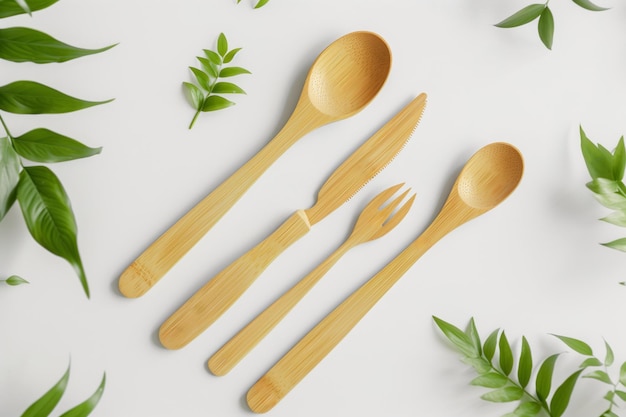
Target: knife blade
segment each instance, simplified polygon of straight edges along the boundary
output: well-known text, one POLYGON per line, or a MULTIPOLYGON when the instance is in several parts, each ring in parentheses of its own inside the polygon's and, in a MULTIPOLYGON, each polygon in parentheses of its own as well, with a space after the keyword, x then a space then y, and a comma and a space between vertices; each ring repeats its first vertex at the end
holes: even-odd
POLYGON ((312 207, 304 210, 298 210, 291 216, 275 231, 265 239, 232 263, 211 279, 192 296, 161 325, 159 332, 159 338, 163 346, 169 349, 179 349, 188 344, 212 324, 245 292, 258 276, 288 247, 307 233, 313 225, 319 222, 347 201, 388 165, 403 148, 412 135, 420 120, 426 105, 426 94, 422 93, 416 97, 346 159, 331 175, 319 191, 316 202, 312 207))

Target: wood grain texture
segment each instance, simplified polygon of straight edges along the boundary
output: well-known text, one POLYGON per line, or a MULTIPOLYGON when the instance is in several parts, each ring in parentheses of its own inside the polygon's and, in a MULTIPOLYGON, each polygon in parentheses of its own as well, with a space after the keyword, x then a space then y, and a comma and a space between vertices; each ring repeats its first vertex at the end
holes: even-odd
POLYGON ((378 93, 387 79, 391 64, 391 55, 388 45, 380 36, 371 32, 353 32, 340 38, 327 47, 314 62, 308 74, 299 100, 293 113, 281 131, 264 148, 182 217, 143 252, 119 277, 119 290, 125 297, 138 297, 144 294, 154 285, 206 234, 276 160, 299 139, 314 129, 351 116, 363 109, 378 93))
POLYGON ((269 411, 329 353, 427 250, 452 230, 498 205, 517 187, 523 172, 523 163, 521 155, 517 149, 507 143, 493 143, 479 150, 468 162, 460 174, 440 212, 427 229, 388 264, 345 300, 306 335, 262 377, 249 390, 247 396, 248 405, 255 412, 261 413, 269 411))
POLYGON ((403 184, 399 184, 384 191, 378 195, 364 208, 357 221, 350 236, 328 257, 295 285, 280 297, 246 326, 211 357, 208 362, 208 367, 214 375, 225 375, 274 328, 347 251, 360 244, 380 238, 392 230, 407 214, 414 200, 415 194, 394 214, 393 212, 407 195, 408 190, 391 202, 383 207, 384 203, 394 195, 403 184))

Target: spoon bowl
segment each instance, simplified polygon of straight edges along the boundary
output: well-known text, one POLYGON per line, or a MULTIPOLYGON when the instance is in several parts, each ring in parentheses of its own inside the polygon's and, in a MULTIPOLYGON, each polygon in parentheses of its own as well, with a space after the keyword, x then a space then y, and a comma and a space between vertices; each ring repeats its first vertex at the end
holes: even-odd
POLYGON ((252 411, 259 413, 268 412, 323 359, 349 332, 423 254, 448 233, 464 223, 490 210, 507 198, 520 182, 523 170, 522 156, 516 148, 506 143, 496 142, 483 147, 472 156, 459 175, 449 195, 440 212, 427 229, 390 262, 332 311, 306 335, 262 377, 248 390, 247 401, 252 411))
POLYGON ((390 70, 391 54, 388 46, 380 36, 371 32, 353 32, 342 37, 331 44, 320 54, 311 67, 295 109, 285 125, 274 138, 254 156, 182 217, 145 250, 119 277, 119 290, 125 297, 140 297, 156 284, 229 210, 270 166, 297 141, 307 133, 326 124, 352 116, 364 108, 379 92, 386 80, 390 70))

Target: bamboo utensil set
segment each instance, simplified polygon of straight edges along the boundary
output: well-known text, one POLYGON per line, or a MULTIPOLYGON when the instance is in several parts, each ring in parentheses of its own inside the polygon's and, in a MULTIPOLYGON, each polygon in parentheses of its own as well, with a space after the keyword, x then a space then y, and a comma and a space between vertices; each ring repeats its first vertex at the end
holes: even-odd
MULTIPOLYGON (((281 131, 258 153, 186 214, 141 254, 120 276, 119 287, 123 295, 136 298, 148 291, 236 202, 264 171, 298 139, 318 127, 356 114, 374 98, 384 83, 390 70, 391 54, 385 41, 372 32, 354 32, 337 39, 321 53, 311 67, 295 110, 281 131)), ((410 245, 320 322, 250 389, 247 398, 249 407, 256 412, 267 412, 316 366, 369 310, 427 250, 450 231, 496 206, 514 190, 521 178, 524 163, 517 149, 507 143, 494 143, 479 150, 468 162, 455 183, 446 202, 432 224, 410 245)), ((167 348, 176 349, 183 347, 206 329, 226 311, 278 255, 356 193, 401 151, 419 122, 426 103, 426 94, 419 94, 340 165, 322 186, 312 207, 294 212, 278 229, 211 279, 162 324, 159 333, 160 342, 167 348)), ((347 240, 328 258, 254 319, 210 358, 208 365, 213 374, 223 375, 235 366, 298 302, 351 247, 381 237, 396 227, 409 211, 415 196, 408 197, 408 190, 391 200, 403 185, 399 184, 380 193, 364 208, 347 240)))

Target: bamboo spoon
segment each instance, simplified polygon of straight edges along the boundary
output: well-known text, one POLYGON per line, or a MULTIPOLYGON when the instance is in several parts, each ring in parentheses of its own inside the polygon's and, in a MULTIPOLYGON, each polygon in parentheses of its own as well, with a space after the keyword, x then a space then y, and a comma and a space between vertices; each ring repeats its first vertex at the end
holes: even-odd
POLYGON ((286 315, 331 268, 348 250, 362 243, 377 239, 383 236, 393 229, 407 214, 415 198, 415 194, 401 207, 394 214, 393 212, 407 195, 409 189, 383 208, 383 204, 399 190, 403 184, 398 184, 380 193, 364 208, 347 240, 342 244, 324 261, 253 320, 208 360, 208 368, 216 375, 225 375, 281 321, 286 315))
POLYGON ((497 206, 513 191, 521 180, 523 169, 523 158, 517 149, 507 143, 493 143, 481 149, 471 158, 461 172, 439 214, 424 232, 395 258, 329 314, 305 336, 262 377, 252 386, 247 395, 247 403, 253 411, 260 413, 269 411, 327 355, 376 303, 421 256, 440 239, 457 227, 497 206))
POLYGON ((120 292, 127 297, 139 297, 148 291, 181 258, 185 255, 240 198, 267 169, 291 146, 304 135, 319 127, 351 116, 359 112, 377 95, 389 74, 391 63, 391 53, 385 41, 375 33, 362 31, 349 33, 329 45, 316 59, 308 74, 300 97, 294 111, 285 125, 277 135, 252 158, 181 218, 141 254, 121 275, 119 281, 120 292))

